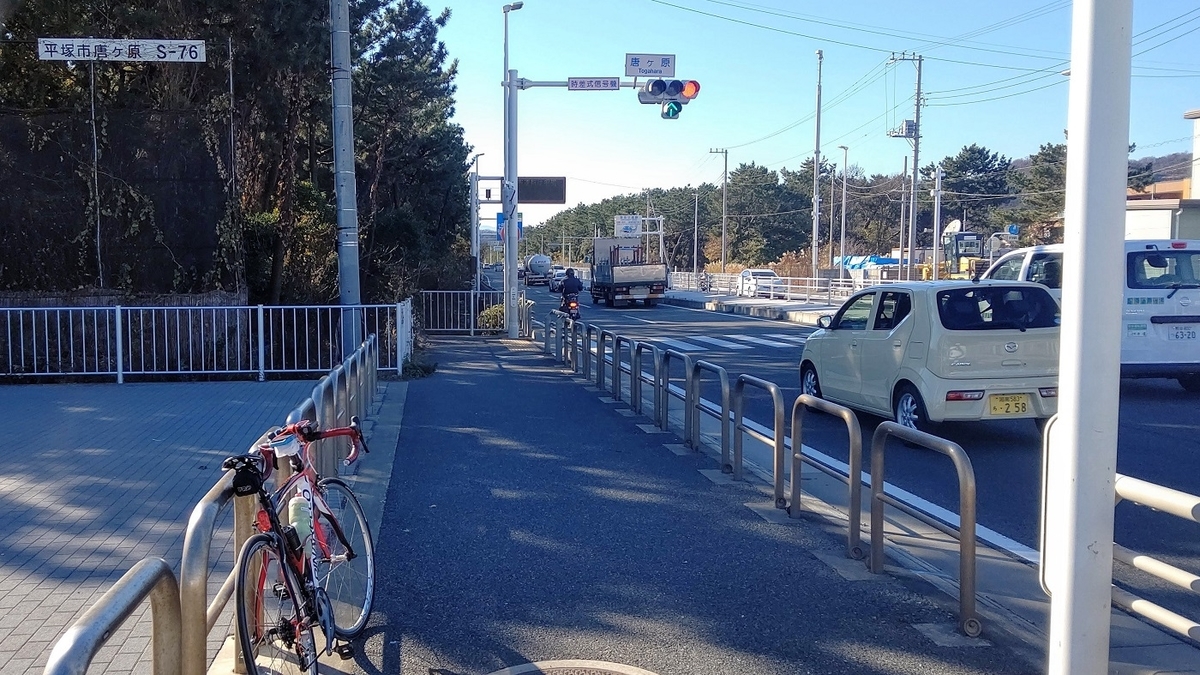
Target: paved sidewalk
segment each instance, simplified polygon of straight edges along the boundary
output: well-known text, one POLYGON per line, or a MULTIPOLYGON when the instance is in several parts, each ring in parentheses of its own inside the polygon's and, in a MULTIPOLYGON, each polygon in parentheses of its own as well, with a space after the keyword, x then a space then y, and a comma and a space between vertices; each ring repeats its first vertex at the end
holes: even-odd
POLYGON ((661 675, 838 673, 898 674, 1037 673, 1017 638, 989 625, 984 640, 970 640, 955 634, 955 602, 914 574, 866 575, 861 562, 846 560, 844 533, 820 515, 785 524, 769 522, 748 506, 765 502, 760 484, 714 482, 718 465, 706 454, 682 450, 675 434, 659 433, 630 411, 561 371, 527 343, 445 341, 437 345, 438 371, 431 377, 411 383, 382 529, 377 607, 358 661, 340 668, 353 673, 481 675, 539 660, 591 659, 639 667, 661 675))

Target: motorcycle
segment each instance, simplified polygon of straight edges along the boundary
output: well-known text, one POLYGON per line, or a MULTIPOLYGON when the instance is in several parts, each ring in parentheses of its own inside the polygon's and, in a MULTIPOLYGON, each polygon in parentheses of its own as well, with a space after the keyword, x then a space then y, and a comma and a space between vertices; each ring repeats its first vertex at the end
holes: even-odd
POLYGON ((564 295, 560 311, 566 313, 571 320, 576 321, 580 319, 579 302, 579 298, 577 293, 572 293, 564 295))

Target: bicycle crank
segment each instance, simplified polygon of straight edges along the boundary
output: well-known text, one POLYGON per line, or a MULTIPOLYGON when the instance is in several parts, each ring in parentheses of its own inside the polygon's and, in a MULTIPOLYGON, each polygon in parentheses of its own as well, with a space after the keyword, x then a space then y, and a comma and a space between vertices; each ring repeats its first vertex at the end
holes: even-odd
POLYGON ((333 608, 325 588, 317 587, 314 590, 314 596, 318 623, 326 639, 326 644, 322 653, 329 654, 334 653, 335 629, 333 608))

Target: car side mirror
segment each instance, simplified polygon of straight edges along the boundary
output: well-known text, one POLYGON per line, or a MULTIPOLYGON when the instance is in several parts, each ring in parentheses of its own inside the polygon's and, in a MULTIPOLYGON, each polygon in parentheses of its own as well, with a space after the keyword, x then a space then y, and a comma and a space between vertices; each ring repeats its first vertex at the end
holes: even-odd
POLYGON ((831 329, 832 323, 832 317, 827 315, 819 317, 817 324, 818 327, 824 329, 831 329))

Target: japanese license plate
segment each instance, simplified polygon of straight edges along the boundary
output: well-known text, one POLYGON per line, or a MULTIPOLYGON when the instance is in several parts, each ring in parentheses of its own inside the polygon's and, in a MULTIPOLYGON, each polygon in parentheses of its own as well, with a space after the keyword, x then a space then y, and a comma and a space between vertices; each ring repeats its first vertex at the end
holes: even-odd
POLYGON ((1167 327, 1167 340, 1193 341, 1197 340, 1200 329, 1197 325, 1172 325, 1167 327))
POLYGON ((989 396, 989 402, 990 414, 994 416, 1011 416, 1027 414, 1031 412, 1030 398, 1030 394, 994 394, 989 396))

